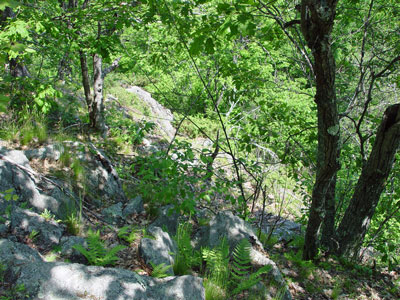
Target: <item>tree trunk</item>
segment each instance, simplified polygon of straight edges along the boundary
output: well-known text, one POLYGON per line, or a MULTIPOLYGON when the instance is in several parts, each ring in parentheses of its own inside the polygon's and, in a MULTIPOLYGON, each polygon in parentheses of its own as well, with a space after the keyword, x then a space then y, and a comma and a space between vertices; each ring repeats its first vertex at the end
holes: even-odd
POLYGON ((103 90, 103 84, 104 80, 102 74, 102 59, 100 55, 94 53, 93 60, 93 64, 94 86, 94 96, 90 111, 89 112, 90 126, 95 129, 100 131, 100 132, 104 133, 105 129, 104 116, 103 118, 104 113, 103 90))
POLYGON ((92 97, 90 87, 90 83, 88 71, 87 61, 86 56, 83 52, 84 51, 79 51, 80 59, 82 82, 84 90, 85 98, 87 106, 89 111, 89 116, 92 105, 92 97))
POLYGON ((315 101, 317 105, 318 115, 318 138, 317 161, 316 179, 312 195, 312 202, 310 210, 309 220, 306 232, 303 259, 312 259, 316 256, 318 247, 318 236, 321 224, 325 216, 325 208, 326 196, 329 189, 335 189, 335 179, 339 166, 339 156, 340 152, 339 143, 339 134, 340 130, 336 99, 335 82, 335 62, 331 47, 331 34, 336 10, 337 0, 320 1, 316 0, 303 0, 301 10, 301 29, 308 46, 312 51, 314 58, 314 69, 316 81, 316 90, 315 101))
POLYGON ((338 249, 337 254, 342 255, 353 256, 357 255, 366 233, 370 224, 371 219, 374 213, 390 171, 394 162, 395 155, 400 145, 400 103, 389 106, 386 110, 376 135, 376 139, 368 160, 364 166, 357 184, 352 198, 338 229, 338 239, 340 247, 338 249))
POLYGON ((322 229, 321 240, 321 244, 330 252, 337 249, 337 244, 335 232, 335 227, 336 205, 335 192, 336 186, 337 176, 335 176, 330 185, 327 193, 325 197, 325 216, 323 220, 322 229))

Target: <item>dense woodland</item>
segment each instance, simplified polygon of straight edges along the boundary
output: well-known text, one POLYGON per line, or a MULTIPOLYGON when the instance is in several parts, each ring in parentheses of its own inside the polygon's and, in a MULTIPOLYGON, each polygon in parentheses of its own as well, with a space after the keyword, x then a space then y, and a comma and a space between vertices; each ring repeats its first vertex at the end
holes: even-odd
MULTIPOLYGON (((119 161, 118 176, 133 183, 135 192, 140 191, 150 212, 162 205, 173 204, 176 210, 190 217, 201 206, 211 206, 221 198, 242 218, 251 221, 257 208, 264 214, 266 206, 275 207, 275 213, 304 224, 304 239, 297 258, 306 261, 332 257, 359 263, 367 248, 374 253, 372 269, 398 270, 400 255, 400 113, 400 3, 396 0, 300 0, 296 1, 276 0, 176 0, 119 1, 115 0, 24 1, 2 0, 0 4, 0 106, 2 113, 0 139, 17 141, 22 145, 49 139, 89 139, 119 161), (166 145, 161 154, 139 155, 135 149, 156 130, 154 123, 147 119, 127 120, 110 102, 128 106, 126 89, 130 86, 139 86, 150 92, 155 99, 173 112, 176 134, 161 141, 166 145), (200 139, 209 139, 211 147, 199 152, 192 150, 191 143, 200 139), (135 159, 128 164, 120 158, 124 152, 135 159), (217 162, 216 157, 223 154, 224 159, 217 162)), ((133 105, 132 109, 146 117, 147 111, 142 107, 133 105)))

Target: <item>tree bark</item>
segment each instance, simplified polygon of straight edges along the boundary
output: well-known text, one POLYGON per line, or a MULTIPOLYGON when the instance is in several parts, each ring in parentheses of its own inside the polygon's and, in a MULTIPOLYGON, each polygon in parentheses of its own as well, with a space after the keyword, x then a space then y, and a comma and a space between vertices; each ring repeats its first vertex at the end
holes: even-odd
POLYGON ((86 55, 82 52, 84 51, 79 51, 80 59, 82 82, 84 90, 85 98, 87 106, 89 111, 89 116, 92 105, 92 98, 90 86, 90 82, 88 70, 87 61, 86 55))
POLYGON ((335 176, 331 182, 331 184, 325 197, 325 216, 323 220, 322 226, 321 243, 329 252, 335 251, 338 245, 337 242, 335 228, 336 206, 336 201, 335 197, 336 191, 335 192, 336 186, 337 176, 335 176))
POLYGON ((314 0, 303 0, 301 7, 301 29, 308 46, 312 51, 314 59, 314 68, 316 84, 316 90, 315 101, 317 105, 318 115, 318 141, 316 178, 312 194, 312 202, 310 210, 309 220, 306 232, 303 259, 312 259, 316 256, 318 248, 318 236, 321 224, 325 216, 325 208, 326 196, 329 189, 335 189, 335 177, 339 168, 339 156, 340 152, 339 141, 340 130, 336 99, 335 82, 335 62, 331 47, 331 34, 336 10, 337 0, 322 1, 314 0))
POLYGON ((399 148, 400 144, 400 102, 388 107, 385 112, 381 123, 377 132, 375 141, 370 155, 362 170, 352 198, 338 229, 338 239, 340 247, 336 253, 340 255, 353 256, 357 255, 366 233, 370 224, 371 219, 374 213, 390 171, 394 162, 395 155, 399 148))
POLYGON ((94 53, 93 60, 93 64, 94 86, 94 96, 91 108, 89 111, 90 126, 95 129, 103 133, 105 131, 104 114, 103 89, 103 84, 104 80, 102 74, 102 59, 100 55, 94 53))

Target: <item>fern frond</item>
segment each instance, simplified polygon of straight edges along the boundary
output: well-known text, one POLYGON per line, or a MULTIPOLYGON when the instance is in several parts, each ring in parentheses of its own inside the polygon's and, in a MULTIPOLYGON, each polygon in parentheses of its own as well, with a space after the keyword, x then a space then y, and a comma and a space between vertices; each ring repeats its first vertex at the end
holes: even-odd
POLYGON ((164 263, 158 264, 160 265, 155 265, 154 263, 150 262, 151 267, 152 265, 153 270, 151 274, 152 277, 159 278, 164 278, 169 276, 170 275, 165 272, 172 267, 171 265, 167 265, 164 263))

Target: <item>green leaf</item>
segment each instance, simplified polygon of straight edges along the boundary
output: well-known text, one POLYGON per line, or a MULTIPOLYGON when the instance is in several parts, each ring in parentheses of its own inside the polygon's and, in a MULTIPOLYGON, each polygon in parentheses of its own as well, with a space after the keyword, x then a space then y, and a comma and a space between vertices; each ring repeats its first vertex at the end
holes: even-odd
POLYGON ((205 46, 205 50, 207 54, 213 54, 215 52, 214 47, 214 43, 212 39, 210 38, 209 37, 206 41, 205 46))
POLYGON ((11 0, 0 0, 0 10, 4 10, 6 7, 15 8, 19 6, 19 2, 11 0))

